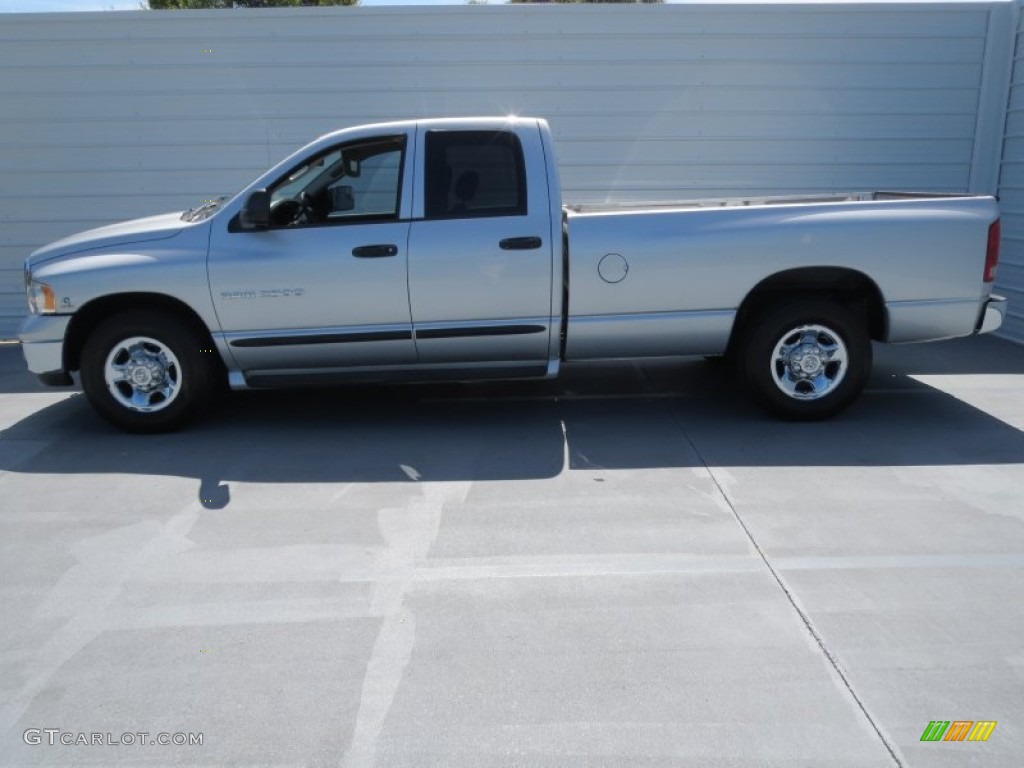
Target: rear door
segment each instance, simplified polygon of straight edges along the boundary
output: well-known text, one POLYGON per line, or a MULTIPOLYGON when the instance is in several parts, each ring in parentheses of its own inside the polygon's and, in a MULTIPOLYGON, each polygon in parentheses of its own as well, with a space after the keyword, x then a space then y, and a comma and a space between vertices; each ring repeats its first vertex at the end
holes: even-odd
POLYGON ((415 200, 409 245, 409 294, 418 356, 420 363, 546 363, 552 326, 553 254, 546 169, 539 128, 533 126, 450 130, 427 123, 417 133, 415 189, 425 191, 415 200))

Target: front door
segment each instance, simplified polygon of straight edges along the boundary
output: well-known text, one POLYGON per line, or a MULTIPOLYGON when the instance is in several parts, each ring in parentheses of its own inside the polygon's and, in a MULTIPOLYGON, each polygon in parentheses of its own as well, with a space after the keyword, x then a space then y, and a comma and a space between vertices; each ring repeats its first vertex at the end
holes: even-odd
POLYGON ((408 137, 401 135, 359 140, 331 148, 303 162, 271 186, 271 226, 266 230, 244 231, 233 225, 213 228, 208 275, 223 336, 239 366, 248 373, 336 368, 406 365, 416 363, 408 296, 408 213, 402 214, 402 167, 408 137))

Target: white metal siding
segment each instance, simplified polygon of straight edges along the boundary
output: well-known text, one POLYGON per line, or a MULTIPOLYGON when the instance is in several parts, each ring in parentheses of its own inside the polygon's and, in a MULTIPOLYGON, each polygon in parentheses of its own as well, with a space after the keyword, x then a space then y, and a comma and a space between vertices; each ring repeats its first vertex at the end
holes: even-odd
POLYGON ((1008 315, 1000 334, 1024 343, 1024 29, 1018 28, 1016 38, 1016 44, 1006 124, 999 191, 1002 217, 1002 240, 1001 259, 997 274, 996 291, 1008 297, 1010 302, 1008 315))
MULTIPOLYGON (((499 6, 299 9, 0 16, 0 336, 10 335, 23 311, 20 264, 31 249, 69 233, 107 222, 187 207, 210 197, 234 192, 265 167, 318 133, 350 124, 407 117, 518 113, 548 117, 557 140, 567 201, 582 202, 885 189, 994 192, 1011 37, 1011 6, 1006 2, 924 3, 571 6, 499 6)), ((1009 253, 1002 277, 1013 277, 1009 253)))

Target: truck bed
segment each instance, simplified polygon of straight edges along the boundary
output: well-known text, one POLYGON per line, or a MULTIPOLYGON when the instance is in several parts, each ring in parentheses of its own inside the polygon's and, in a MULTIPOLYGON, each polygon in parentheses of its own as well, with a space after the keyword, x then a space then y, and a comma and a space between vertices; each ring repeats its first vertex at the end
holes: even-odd
POLYGON ((884 321, 876 324, 876 339, 891 342, 926 341, 974 333, 987 291, 981 262, 989 227, 999 214, 992 198, 978 195, 880 191, 854 194, 686 201, 648 205, 570 205, 565 212, 569 245, 566 359, 723 353, 730 338, 737 312, 747 297, 773 280, 780 285, 794 275, 814 273, 822 282, 846 280, 867 285, 884 321))

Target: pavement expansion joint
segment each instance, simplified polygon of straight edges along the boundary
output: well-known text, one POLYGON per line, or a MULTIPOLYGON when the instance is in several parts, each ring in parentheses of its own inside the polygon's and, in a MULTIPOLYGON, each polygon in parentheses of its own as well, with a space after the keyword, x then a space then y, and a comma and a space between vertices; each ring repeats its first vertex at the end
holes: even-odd
POLYGON ((675 421, 685 439, 695 454, 736 521, 792 607, 819 648, 857 708, 862 714, 890 756, 893 765, 897 768, 906 768, 895 747, 886 736, 879 725, 853 687, 837 658, 832 652, 806 612, 802 609, 780 574, 773 565, 744 521, 702 453, 676 414, 670 410, 671 418, 675 421))

